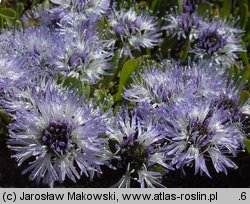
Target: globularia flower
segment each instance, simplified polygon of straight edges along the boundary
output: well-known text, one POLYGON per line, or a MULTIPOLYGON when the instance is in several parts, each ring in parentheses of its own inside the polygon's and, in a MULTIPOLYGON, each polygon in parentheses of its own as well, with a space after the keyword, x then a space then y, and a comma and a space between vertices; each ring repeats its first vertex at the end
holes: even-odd
POLYGON ((72 12, 76 15, 80 13, 82 13, 87 16, 90 17, 96 15, 100 16, 104 14, 108 11, 110 3, 110 0, 50 0, 51 2, 55 4, 60 5, 60 7, 65 8, 70 12, 72 12))
POLYGON ((229 26, 225 22, 221 21, 215 21, 211 22, 203 22, 200 29, 197 40, 194 47, 192 51, 201 59, 208 59, 210 63, 214 64, 213 63, 221 65, 225 67, 229 67, 233 63, 237 57, 237 53, 244 50, 243 49, 240 44, 241 39, 241 35, 243 31, 229 26))
POLYGON ((249 133, 250 133, 249 129, 250 119, 249 121, 250 111, 250 101, 248 100, 244 102, 240 100, 240 92, 243 91, 243 86, 236 87, 238 86, 234 83, 230 83, 228 87, 222 88, 218 96, 213 98, 213 107, 216 108, 223 109, 228 115, 228 121, 235 125, 243 134, 245 136, 249 137, 249 133))
POLYGON ((221 87, 221 89, 219 93, 218 91, 218 96, 213 98, 213 107, 217 109, 217 108, 222 109, 228 113, 228 120, 233 123, 237 123, 239 122, 243 112, 244 111, 242 110, 247 108, 247 104, 239 104, 240 96, 240 92, 242 89, 242 87, 237 88, 235 84, 231 83, 228 87, 221 87))
POLYGON ((126 54, 131 55, 131 49, 135 49, 140 50, 140 48, 151 48, 157 45, 161 42, 159 30, 158 25, 157 27, 158 22, 156 18, 145 14, 138 14, 132 7, 127 11, 123 9, 119 11, 113 10, 112 14, 110 15, 109 22, 112 29, 111 33, 113 36, 114 44, 119 47, 121 43, 122 51, 126 54))
POLYGON ((22 109, 18 110, 16 114, 14 123, 9 125, 9 130, 10 138, 8 142, 10 149, 14 152, 12 156, 18 161, 18 166, 22 165, 25 169, 23 173, 30 173, 29 179, 39 182, 42 180, 43 183, 53 186, 54 182, 63 182, 66 177, 75 182, 83 174, 92 179, 95 173, 101 173, 100 166, 104 164, 106 159, 105 148, 107 139, 100 137, 106 130, 104 123, 105 115, 101 114, 99 108, 95 109, 92 101, 88 102, 84 98, 80 98, 76 95, 65 91, 59 91, 55 88, 49 88, 44 92, 32 94, 34 104, 34 109, 30 110, 22 109))
POLYGON ((174 155, 171 164, 176 166, 176 168, 181 168, 185 173, 185 167, 195 167, 195 175, 199 172, 203 172, 210 176, 207 166, 208 163, 212 163, 217 173, 222 172, 227 173, 227 168, 237 168, 236 164, 229 158, 232 156, 236 156, 237 152, 242 149, 242 135, 235 125, 228 121, 228 114, 222 109, 217 109, 211 108, 212 103, 202 102, 204 103, 194 104, 186 103, 185 105, 176 107, 169 119, 166 119, 165 130, 166 137, 170 138, 172 142, 166 145, 167 155, 174 155))
POLYGON ((88 35, 80 35, 74 38, 69 37, 65 36, 66 40, 65 46, 57 57, 56 60, 56 64, 58 69, 65 71, 68 76, 72 76, 78 78, 83 82, 88 82, 92 84, 99 80, 101 77, 101 75, 109 75, 108 70, 112 68, 110 60, 112 56, 112 53, 106 50, 105 43, 95 35, 91 36, 87 34, 88 35))
POLYGON ((178 104, 187 101, 190 97, 191 99, 198 98, 209 98, 217 95, 220 90, 226 82, 223 77, 212 74, 202 64, 198 65, 190 62, 187 66, 183 66, 178 63, 172 62, 164 62, 158 66, 154 64, 143 67, 143 71, 138 74, 133 76, 133 81, 130 86, 125 89, 123 97, 134 102, 145 102, 149 103, 154 107, 158 106, 162 104, 178 104))
POLYGON ((167 25, 163 27, 164 31, 165 29, 168 35, 170 35, 177 36, 179 40, 182 39, 186 39, 189 37, 191 41, 194 39, 196 39, 198 34, 197 35, 201 22, 201 20, 199 16, 195 13, 190 14, 188 13, 183 13, 179 15, 175 14, 167 14, 166 18, 167 24, 167 25))
POLYGON ((131 101, 138 102, 146 102, 151 104, 155 107, 163 103, 178 103, 182 101, 185 94, 184 91, 183 82, 180 76, 183 70, 177 68, 172 70, 172 67, 168 67, 164 70, 159 66, 154 65, 150 67, 143 68, 144 71, 139 73, 139 76, 134 74, 133 79, 133 83, 124 92, 124 98, 125 98, 131 101))
POLYGON ((31 72, 35 72, 37 76, 37 74, 43 74, 47 72, 54 74, 56 73, 54 62, 55 59, 61 46, 63 46, 63 42, 60 39, 57 34, 50 31, 46 28, 43 27, 31 28, 25 30, 25 32, 21 32, 16 33, 14 40, 14 51, 12 57, 20 58, 25 59, 24 62, 23 67, 31 72))
POLYGON ((123 114, 118 113, 115 118, 111 122, 106 133, 109 137, 111 146, 111 150, 114 154, 115 166, 118 169, 124 170, 124 174, 122 177, 113 187, 130 187, 131 183, 134 181, 138 182, 142 188, 147 187, 152 187, 156 186, 161 187, 160 180, 162 175, 158 172, 150 171, 150 167, 154 167, 158 165, 162 166, 167 169, 173 169, 169 165, 165 163, 166 160, 164 154, 162 153, 159 141, 162 140, 162 135, 157 127, 154 123, 152 118, 147 124, 143 123, 140 119, 136 112, 129 113, 126 109, 123 114))

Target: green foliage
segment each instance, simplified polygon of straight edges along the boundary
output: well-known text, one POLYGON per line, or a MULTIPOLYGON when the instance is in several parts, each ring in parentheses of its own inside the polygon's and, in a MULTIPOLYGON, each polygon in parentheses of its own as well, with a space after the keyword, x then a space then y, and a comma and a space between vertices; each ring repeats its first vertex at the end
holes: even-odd
POLYGON ((184 50, 182 52, 181 50, 180 56, 182 60, 183 60, 187 59, 190 47, 190 39, 189 34, 185 42, 184 50))
POLYGON ((247 152, 250 154, 250 140, 246 138, 244 140, 244 144, 245 142, 247 152))
POLYGON ((223 18, 224 18, 228 17, 231 13, 232 5, 232 0, 223 0, 223 4, 222 8, 220 12, 220 16, 223 18))
POLYGON ((240 7, 239 11, 240 19, 240 25, 241 29, 245 29, 248 21, 248 5, 246 4, 242 4, 240 7))
POLYGON ((7 138, 8 134, 8 132, 7 125, 12 122, 9 116, 5 114, 1 109, 0 112, 0 140, 5 139, 7 138))
MULTIPOLYGON (((166 11, 169 11, 180 4, 181 2, 181 0, 166 0, 168 1, 164 0, 149 0, 148 1, 147 0, 149 7, 153 12, 153 13, 158 15, 159 16, 164 16, 166 13, 166 11)), ((180 7, 179 12, 181 9, 180 7)))
POLYGON ((6 19, 15 19, 16 17, 16 12, 14 10, 7 8, 3 8, 5 7, 1 8, 0 9, 0 16, 6 19))
POLYGON ((118 101, 122 99, 122 95, 123 89, 125 85, 128 81, 128 80, 133 72, 138 68, 139 64, 138 60, 134 59, 130 59, 132 60, 128 60, 123 66, 121 73, 119 82, 118 91, 116 95, 115 96, 115 101, 118 101))
POLYGON ((205 2, 202 3, 198 6, 197 11, 198 15, 204 17, 210 16, 213 12, 212 6, 211 3, 205 2))
POLYGON ((249 91, 243 90, 242 92, 241 90, 240 96, 239 105, 242 104, 243 104, 250 98, 250 94, 249 91))

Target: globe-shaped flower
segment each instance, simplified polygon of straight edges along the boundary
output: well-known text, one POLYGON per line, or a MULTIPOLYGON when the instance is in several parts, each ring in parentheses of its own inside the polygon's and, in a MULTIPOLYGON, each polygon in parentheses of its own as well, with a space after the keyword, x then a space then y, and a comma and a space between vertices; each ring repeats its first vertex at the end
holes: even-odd
POLYGON ((136 112, 129 112, 125 109, 122 116, 120 112, 112 120, 109 125, 108 130, 106 133, 110 140, 110 148, 114 156, 114 164, 116 168, 124 171, 124 175, 122 177, 113 187, 129 187, 133 181, 137 181, 142 188, 147 187, 152 187, 156 186, 161 187, 160 180, 162 175, 158 172, 150 171, 150 167, 155 167, 159 165, 167 169, 173 169, 169 165, 165 163, 165 157, 161 150, 160 143, 162 136, 157 126, 152 119, 145 122, 141 121, 142 117, 138 116, 136 112))
POLYGON ((125 90, 124 94, 124 98, 125 98, 131 101, 138 102, 147 102, 151 104, 155 107, 163 103, 178 103, 183 100, 184 92, 183 82, 180 76, 183 69, 172 69, 172 67, 167 67, 164 71, 161 66, 157 67, 155 64, 151 66, 147 66, 143 68, 144 71, 139 73, 139 76, 134 74, 133 78, 133 82, 130 87, 125 90))
POLYGON ((176 168, 181 168, 184 172, 186 167, 195 167, 195 175, 199 172, 203 172, 209 176, 210 175, 207 164, 212 163, 217 173, 222 172, 227 173, 227 168, 237 168, 236 164, 229 157, 236 156, 238 151, 242 150, 242 142, 243 136, 233 123, 228 122, 228 114, 222 109, 213 110, 212 103, 202 101, 198 104, 189 102, 182 106, 176 106, 170 117, 166 117, 165 135, 173 141, 166 145, 166 154, 174 156, 171 164, 176 166, 176 168))
POLYGON ((65 36, 65 48, 61 49, 60 53, 56 58, 56 65, 58 69, 63 71, 67 76, 72 76, 77 78, 83 82, 88 82, 92 84, 96 83, 100 79, 102 75, 109 75, 108 70, 112 68, 111 63, 112 52, 106 50, 105 43, 97 36, 81 35, 73 38, 65 36))
POLYGON ((63 92, 55 88, 53 89, 49 88, 44 92, 37 93, 32 95, 34 103, 34 109, 30 110, 22 109, 18 110, 16 114, 14 123, 9 125, 9 130, 10 138, 8 142, 10 148, 13 152, 12 156, 18 162, 18 166, 22 165, 24 169, 23 173, 30 173, 29 179, 33 180, 40 181, 53 187, 55 181, 62 182, 67 178, 75 182, 83 174, 92 179, 95 173, 101 173, 100 165, 105 164, 106 159, 105 148, 107 140, 99 136, 107 131, 104 123, 105 115, 101 114, 98 108, 95 109, 92 101, 89 102, 73 93, 65 91, 63 92))
POLYGON ((14 52, 12 53, 12 57, 20 58, 23 59, 24 63, 22 66, 27 70, 36 74, 44 75, 45 73, 49 73, 52 75, 57 73, 54 64, 55 64, 54 60, 58 54, 58 52, 63 44, 57 33, 53 32, 46 28, 42 27, 34 28, 32 27, 27 29, 23 32, 20 31, 16 33, 15 37, 13 39, 13 48, 14 52))
MULTIPOLYGON (((49 0, 53 3, 59 5, 62 9, 65 8, 68 10, 68 13, 75 13, 75 15, 82 13, 87 16, 90 17, 97 15, 100 16, 106 13, 108 10, 110 4, 110 0, 49 0)), ((64 17, 63 15, 62 18, 64 17)))
POLYGON ((107 32, 111 32, 111 35, 115 45, 119 47, 121 44, 122 52, 123 53, 131 56, 131 49, 135 49, 140 50, 140 48, 151 48, 157 45, 161 42, 159 30, 158 25, 157 27, 158 22, 155 17, 149 16, 143 13, 139 15, 132 7, 127 11, 123 9, 119 11, 113 10, 112 14, 109 17, 109 23, 112 29, 111 31, 107 30, 107 32))
POLYGON ((203 22, 199 31, 197 40, 194 46, 191 50, 201 59, 207 59, 212 64, 217 64, 223 67, 228 67, 236 61, 237 57, 237 53, 244 50, 240 44, 242 33, 243 31, 232 27, 223 21, 217 21, 215 20, 211 22, 203 22))
POLYGON ((249 119, 250 113, 250 101, 249 99, 245 100, 241 100, 241 94, 244 94, 245 90, 244 89, 244 85, 240 85, 240 86, 236 84, 231 82, 228 86, 221 89, 218 95, 218 96, 213 98, 213 107, 222 109, 227 112, 228 117, 228 121, 235 125, 242 133, 245 137, 249 137, 250 133, 249 129, 250 127, 250 117, 249 119))
POLYGON ((166 104, 170 105, 173 104, 179 104, 189 100, 189 99, 208 98, 216 96, 221 89, 227 83, 224 77, 210 72, 208 68, 201 63, 199 65, 191 62, 186 66, 184 66, 179 63, 173 62, 165 61, 160 64, 147 64, 142 67, 143 72, 138 72, 140 73, 133 76, 133 81, 130 86, 126 88, 123 95, 125 99, 135 102, 143 103, 145 102, 149 103, 154 107, 161 106, 159 105, 166 104))
POLYGON ((167 25, 162 28, 167 31, 167 35, 177 36, 178 40, 184 40, 188 38, 192 41, 197 38, 198 32, 199 28, 200 30, 201 18, 195 13, 191 13, 193 14, 187 13, 183 13, 179 15, 177 14, 171 13, 166 15, 166 21, 167 25))
POLYGON ((49 9, 49 15, 51 20, 54 25, 53 21, 56 22, 57 26, 60 25, 60 27, 65 25, 70 26, 71 26, 72 22, 74 24, 78 24, 87 19, 99 19, 104 15, 106 14, 109 8, 110 2, 110 0, 49 0, 52 2, 57 5, 57 7, 49 9))

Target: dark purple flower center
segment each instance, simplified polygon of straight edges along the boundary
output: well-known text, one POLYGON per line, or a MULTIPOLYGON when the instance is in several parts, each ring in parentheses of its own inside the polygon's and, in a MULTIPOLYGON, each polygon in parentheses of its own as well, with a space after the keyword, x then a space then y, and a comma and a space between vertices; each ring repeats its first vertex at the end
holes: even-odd
POLYGON ((221 35, 215 30, 205 29, 199 36, 199 41, 198 46, 203 49, 209 54, 211 54, 219 50, 225 46, 227 41, 227 39, 221 35))
POLYGON ((232 113, 234 112, 238 112, 238 108, 239 109, 236 103, 232 99, 228 98, 225 98, 221 100, 216 102, 217 107, 219 108, 223 108, 224 110, 228 110, 232 113))
POLYGON ((191 134, 195 134, 194 133, 200 136, 207 135, 208 133, 207 127, 204 127, 206 126, 200 123, 196 123, 192 129, 191 132, 191 134))
POLYGON ((200 147, 200 148, 204 147, 207 143, 209 143, 210 138, 209 136, 209 132, 205 123, 206 122, 200 123, 202 122, 194 122, 193 124, 192 122, 188 128, 188 131, 190 135, 189 141, 190 145, 195 145, 200 147))
POLYGON ((146 149, 141 143, 137 142, 139 141, 129 140, 128 139, 124 141, 123 144, 119 145, 120 151, 120 156, 121 158, 120 165, 122 168, 126 168, 128 164, 129 162, 130 164, 130 168, 138 170, 139 169, 147 162, 148 158, 148 154, 146 149))
POLYGON ((65 121, 62 121, 58 120, 56 121, 52 121, 49 125, 43 132, 41 138, 41 140, 43 144, 48 146, 49 149, 53 151, 62 156, 66 154, 71 147, 72 145, 70 138, 70 136, 72 129, 71 125, 65 121))

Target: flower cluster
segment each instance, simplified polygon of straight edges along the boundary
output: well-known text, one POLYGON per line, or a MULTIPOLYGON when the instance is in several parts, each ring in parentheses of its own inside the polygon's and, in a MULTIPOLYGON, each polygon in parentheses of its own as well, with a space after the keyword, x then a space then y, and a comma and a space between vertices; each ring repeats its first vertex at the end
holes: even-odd
POLYGON ((134 80, 130 87, 125 90, 124 97, 129 100, 138 103, 139 107, 144 107, 145 103, 152 107, 155 113, 152 117, 157 120, 166 141, 164 149, 167 155, 173 158, 170 164, 174 166, 178 169, 181 168, 185 173, 185 167, 190 167, 195 166, 195 173, 203 172, 210 176, 206 163, 212 162, 216 171, 227 173, 226 167, 233 168, 237 167, 230 159, 231 156, 236 156, 238 151, 242 150, 244 134, 241 129, 243 125, 241 119, 244 114, 244 110, 248 112, 249 103, 248 102, 238 106, 239 99, 238 94, 240 89, 227 88, 227 81, 224 76, 219 75, 217 77, 207 73, 209 67, 201 67, 208 64, 201 65, 191 64, 187 66, 180 65, 173 63, 164 63, 161 67, 155 68, 155 66, 146 68, 146 72, 140 74, 139 79, 134 76, 134 80))

